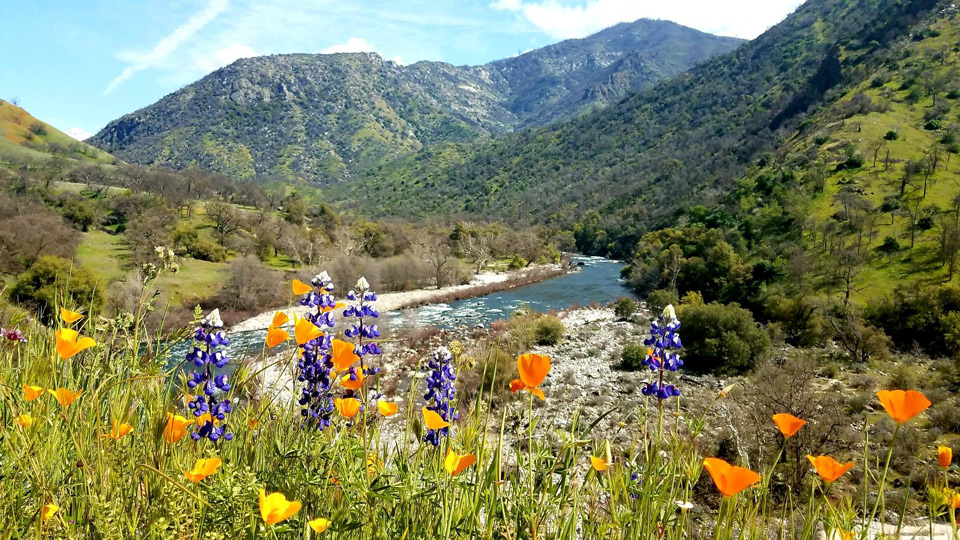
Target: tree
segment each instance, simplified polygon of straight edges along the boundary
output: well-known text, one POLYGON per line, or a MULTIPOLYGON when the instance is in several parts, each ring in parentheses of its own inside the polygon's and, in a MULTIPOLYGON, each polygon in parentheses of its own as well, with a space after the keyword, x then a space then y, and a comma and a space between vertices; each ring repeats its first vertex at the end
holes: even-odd
POLYGON ((224 247, 226 242, 230 236, 241 228, 243 222, 243 218, 239 211, 232 205, 219 201, 215 201, 207 204, 205 208, 207 216, 213 221, 216 240, 224 247))
POLYGON ((103 298, 96 277, 88 270, 81 267, 75 267, 70 260, 55 256, 46 256, 41 258, 25 272, 19 275, 10 293, 11 299, 38 312, 39 317, 47 324, 55 320, 55 308, 59 306, 88 308, 92 311, 102 306, 103 298))
POLYGON ((417 255, 419 256, 431 266, 436 287, 440 288, 447 284, 451 276, 455 269, 456 260, 451 251, 449 244, 445 239, 432 235, 428 235, 424 238, 422 238, 416 246, 417 255))
POLYGON ((63 205, 62 210, 64 217, 76 225, 83 232, 88 232, 90 226, 96 222, 98 213, 96 207, 90 200, 85 197, 78 195, 67 199, 63 205))

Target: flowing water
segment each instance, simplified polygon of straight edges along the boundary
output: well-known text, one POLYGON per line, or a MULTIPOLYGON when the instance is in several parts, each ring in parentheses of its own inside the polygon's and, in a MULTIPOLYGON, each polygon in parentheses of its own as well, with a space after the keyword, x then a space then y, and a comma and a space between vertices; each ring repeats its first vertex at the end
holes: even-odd
MULTIPOLYGON (((403 310, 382 313, 380 325, 387 328, 397 329, 405 327, 430 326, 447 329, 462 327, 486 327, 493 321, 507 318, 523 304, 541 312, 567 309, 574 306, 585 306, 595 303, 604 305, 624 296, 634 297, 620 277, 621 262, 598 257, 580 257, 573 259, 574 271, 558 277, 516 288, 479 297, 403 310)), ((226 348, 231 358, 236 359, 261 353, 266 333, 263 329, 228 334, 231 344, 226 348)), ((183 342, 173 347, 170 354, 171 363, 179 362, 190 349, 192 342, 183 342)))

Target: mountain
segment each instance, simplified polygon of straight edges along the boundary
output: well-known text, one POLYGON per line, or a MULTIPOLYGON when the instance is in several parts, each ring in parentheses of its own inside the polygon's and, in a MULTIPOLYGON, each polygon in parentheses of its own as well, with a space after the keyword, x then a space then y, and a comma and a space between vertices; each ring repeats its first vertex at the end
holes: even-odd
POLYGON ((110 163, 116 160, 107 153, 77 140, 71 136, 36 118, 19 106, 0 100, 0 165, 7 164, 21 165, 47 161, 55 157, 63 158, 68 161, 110 163))
POLYGON ((362 180, 335 187, 328 195, 371 214, 413 217, 460 214, 503 217, 528 222, 550 223, 575 232, 579 250, 630 256, 644 232, 675 224, 689 206, 719 206, 761 157, 778 149, 816 112, 841 97, 886 65, 898 65, 898 44, 910 41, 913 30, 925 25, 950 4, 933 0, 809 0, 783 21, 752 42, 592 114, 537 129, 469 144, 445 143, 369 171, 362 180))
POLYGON ((83 141, 93 136, 93 134, 83 129, 78 127, 67 129, 64 133, 74 139, 78 141, 83 141))
POLYGON ((161 164, 179 168, 194 164, 241 178, 275 176, 327 181, 342 179, 437 143, 469 141, 570 117, 619 100, 629 93, 693 67, 697 63, 739 46, 741 40, 710 35, 666 21, 641 20, 628 24, 620 24, 583 39, 570 40, 481 66, 455 66, 440 62, 421 62, 405 67, 370 53, 281 55, 243 59, 217 71, 147 107, 112 122, 89 141, 123 159, 140 164, 161 164))

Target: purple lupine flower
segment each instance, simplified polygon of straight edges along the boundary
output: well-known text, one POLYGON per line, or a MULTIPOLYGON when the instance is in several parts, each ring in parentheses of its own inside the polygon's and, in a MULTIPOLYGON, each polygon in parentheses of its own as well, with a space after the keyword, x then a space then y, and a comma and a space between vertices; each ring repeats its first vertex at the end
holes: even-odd
POLYGON ((0 336, 5 339, 8 345, 15 346, 22 343, 26 343, 27 339, 22 331, 14 328, 8 329, 4 328, 0 328, 0 336))
MULTIPOLYGON (((426 403, 426 408, 439 414, 445 421, 453 423, 458 417, 454 404, 456 393, 455 383, 456 375, 454 369, 452 353, 445 347, 440 347, 434 351, 432 360, 428 362, 430 372, 426 378, 427 392, 424 396, 426 403)), ((440 445, 440 438, 449 435, 449 428, 444 428, 437 430, 428 430, 422 439, 436 446, 440 445)))
POLYGON ((349 318, 357 318, 357 323, 352 325, 344 331, 344 335, 349 338, 357 338, 357 343, 353 351, 360 359, 360 365, 364 375, 369 376, 376 375, 382 371, 379 367, 367 365, 364 360, 367 355, 377 356, 382 354, 382 349, 376 341, 381 335, 377 325, 369 322, 379 318, 379 311, 374 307, 378 296, 370 290, 370 284, 364 277, 360 277, 353 290, 348 292, 347 299, 356 303, 344 310, 343 316, 349 318))
POLYGON ((209 413, 210 417, 196 428, 191 436, 195 441, 205 438, 215 442, 222 438, 228 441, 232 440, 233 434, 227 431, 226 416, 232 409, 230 400, 221 398, 231 387, 226 374, 218 374, 215 370, 224 368, 229 360, 227 353, 220 349, 230 343, 222 329, 224 325, 219 314, 220 310, 216 309, 202 319, 194 335, 195 345, 191 352, 185 357, 199 369, 188 376, 187 385, 191 390, 201 389, 188 405, 197 418, 209 413))
MULTIPOLYGON (((304 383, 298 403, 302 406, 301 414, 304 418, 304 423, 322 430, 329 426, 334 409, 331 374, 333 367, 332 357, 330 353, 333 338, 325 333, 317 338, 299 346, 302 352, 298 364, 299 372, 298 381, 304 383)), ((332 311, 336 304, 332 294, 334 286, 328 274, 325 270, 310 280, 315 290, 305 293, 300 301, 301 305, 316 309, 303 316, 321 329, 331 328, 336 324, 332 311)))
POLYGON ((653 396, 662 401, 674 397, 680 396, 680 390, 674 385, 664 383, 663 379, 664 371, 676 372, 683 364, 678 351, 683 347, 678 333, 681 326, 672 305, 668 305, 659 316, 657 320, 651 322, 650 337, 643 342, 648 348, 648 353, 642 364, 658 373, 658 381, 647 383, 641 391, 644 396, 653 396))

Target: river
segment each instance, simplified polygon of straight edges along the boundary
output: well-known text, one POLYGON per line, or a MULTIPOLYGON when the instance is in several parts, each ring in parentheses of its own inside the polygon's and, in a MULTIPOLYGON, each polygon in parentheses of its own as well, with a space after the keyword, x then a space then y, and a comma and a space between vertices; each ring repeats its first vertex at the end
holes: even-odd
MULTIPOLYGON (((587 306, 593 303, 604 305, 624 296, 635 297, 620 277, 621 262, 599 257, 578 257, 573 259, 574 271, 551 279, 479 297, 403 310, 393 311, 381 314, 381 327, 393 329, 417 326, 433 326, 446 329, 462 327, 485 327, 495 320, 505 319, 522 304, 541 312, 562 310, 575 306, 587 306)), ((226 350, 234 360, 262 353, 265 336, 265 330, 253 330, 244 332, 227 333, 231 342, 226 350)), ((170 361, 175 364, 189 349, 191 342, 184 342, 172 347, 170 361)))

